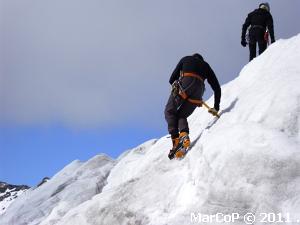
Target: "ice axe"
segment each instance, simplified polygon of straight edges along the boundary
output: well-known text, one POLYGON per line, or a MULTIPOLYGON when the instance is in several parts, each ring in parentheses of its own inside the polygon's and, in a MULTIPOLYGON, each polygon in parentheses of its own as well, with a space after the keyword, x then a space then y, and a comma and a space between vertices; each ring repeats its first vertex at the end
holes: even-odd
MULTIPOLYGON (((202 100, 202 105, 203 105, 209 110, 213 109, 211 108, 203 101, 202 100)), ((208 112, 210 113, 219 118, 220 118, 220 115, 216 112, 208 112)))

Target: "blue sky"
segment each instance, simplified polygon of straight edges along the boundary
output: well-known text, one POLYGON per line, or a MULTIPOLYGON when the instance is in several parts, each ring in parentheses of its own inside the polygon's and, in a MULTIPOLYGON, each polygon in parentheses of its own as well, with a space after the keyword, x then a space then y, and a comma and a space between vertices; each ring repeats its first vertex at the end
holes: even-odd
MULTIPOLYGON (((158 1, 122 0, 65 0, 39 1, 1 0, 0 77, 0 181, 35 185, 45 176, 52 176, 71 161, 76 159, 85 160, 101 152, 116 157, 125 150, 134 147, 151 138, 158 138, 167 133, 163 111, 170 89, 168 81, 171 72, 182 56, 198 52, 209 62, 222 84, 234 79, 248 60, 248 49, 240 46, 241 27, 247 14, 258 6, 260 1, 250 1, 230 0, 226 1, 172 0, 158 1)), ((269 1, 274 21, 276 39, 287 38, 299 33, 299 12, 300 4, 298 0, 276 1, 269 1)), ((206 98, 211 95, 210 87, 207 87, 206 98)), ((167 153, 168 149, 161 149, 167 153)))
POLYGON ((158 137, 164 134, 164 126, 159 129, 147 128, 138 124, 127 124, 119 127, 117 126, 108 128, 104 131, 97 129, 93 129, 78 131, 71 130, 57 125, 48 128, 37 126, 33 127, 6 127, 2 126, 0 130, 1 137, 0 141, 1 147, 1 169, 0 174, 1 180, 18 183, 35 185, 41 179, 46 176, 51 176, 75 159, 86 160, 100 153, 105 153, 115 158, 122 152, 137 145, 137 144, 142 143, 152 137, 158 137))

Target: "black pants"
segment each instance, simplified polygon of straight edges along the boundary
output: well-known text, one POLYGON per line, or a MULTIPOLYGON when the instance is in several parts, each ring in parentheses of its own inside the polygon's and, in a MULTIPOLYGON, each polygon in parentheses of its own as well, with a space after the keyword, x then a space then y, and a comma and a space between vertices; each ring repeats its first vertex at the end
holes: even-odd
POLYGON ((259 28, 254 28, 250 29, 249 34, 249 46, 250 56, 249 61, 256 57, 256 47, 258 43, 259 51, 259 55, 264 52, 267 47, 267 43, 264 39, 264 33, 265 33, 264 29, 257 27, 259 28))
MULTIPOLYGON (((171 134, 172 138, 174 138, 178 137, 180 131, 181 132, 185 132, 189 133, 189 128, 188 124, 187 119, 194 111, 196 109, 197 105, 191 103, 185 100, 184 100, 179 96, 175 97, 171 94, 166 105, 165 110, 164 112, 166 121, 167 121, 169 134, 171 134)), ((187 92, 190 98, 195 99, 202 99, 202 96, 204 92, 205 86, 204 88, 204 83, 202 82, 197 81, 191 86, 187 92)), ((192 79, 188 78, 184 80, 183 85, 185 87, 189 86, 191 80, 192 79)))

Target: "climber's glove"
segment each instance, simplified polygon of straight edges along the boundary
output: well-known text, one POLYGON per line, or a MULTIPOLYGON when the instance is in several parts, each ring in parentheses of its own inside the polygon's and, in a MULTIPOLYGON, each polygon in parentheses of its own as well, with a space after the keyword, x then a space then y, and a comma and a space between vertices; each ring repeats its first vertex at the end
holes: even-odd
POLYGON ((241 41, 241 45, 244 47, 246 47, 247 43, 245 39, 242 39, 241 41))
POLYGON ((215 108, 211 108, 207 111, 210 113, 214 116, 217 116, 218 114, 218 110, 215 109, 215 108))

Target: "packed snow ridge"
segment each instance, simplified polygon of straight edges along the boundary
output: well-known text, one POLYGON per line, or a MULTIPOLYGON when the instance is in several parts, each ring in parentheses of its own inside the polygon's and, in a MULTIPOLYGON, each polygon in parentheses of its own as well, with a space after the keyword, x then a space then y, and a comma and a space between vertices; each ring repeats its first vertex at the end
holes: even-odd
MULTIPOLYGON (((300 35, 287 40, 280 40, 273 44, 261 55, 245 66, 237 78, 222 87, 221 118, 216 120, 202 108, 198 108, 189 120, 192 139, 194 146, 183 160, 169 160, 167 154, 172 142, 166 136, 156 140, 151 140, 134 149, 127 151, 115 161, 104 155, 97 156, 86 162, 73 161, 45 184, 35 189, 31 189, 14 201, 0 219, 0 224, 13 225, 120 225, 138 224, 143 225, 177 225, 197 223, 191 215, 206 215, 239 213, 242 217, 232 224, 244 224, 242 216, 251 212, 259 218, 262 213, 281 213, 284 219, 288 218, 294 222, 288 224, 298 224, 294 221, 300 218, 300 108, 300 35)), ((209 224, 224 224, 221 222, 213 222, 209 224)), ((212 105, 212 98, 207 102, 212 105)), ((255 224, 261 224, 258 220, 255 224)))

